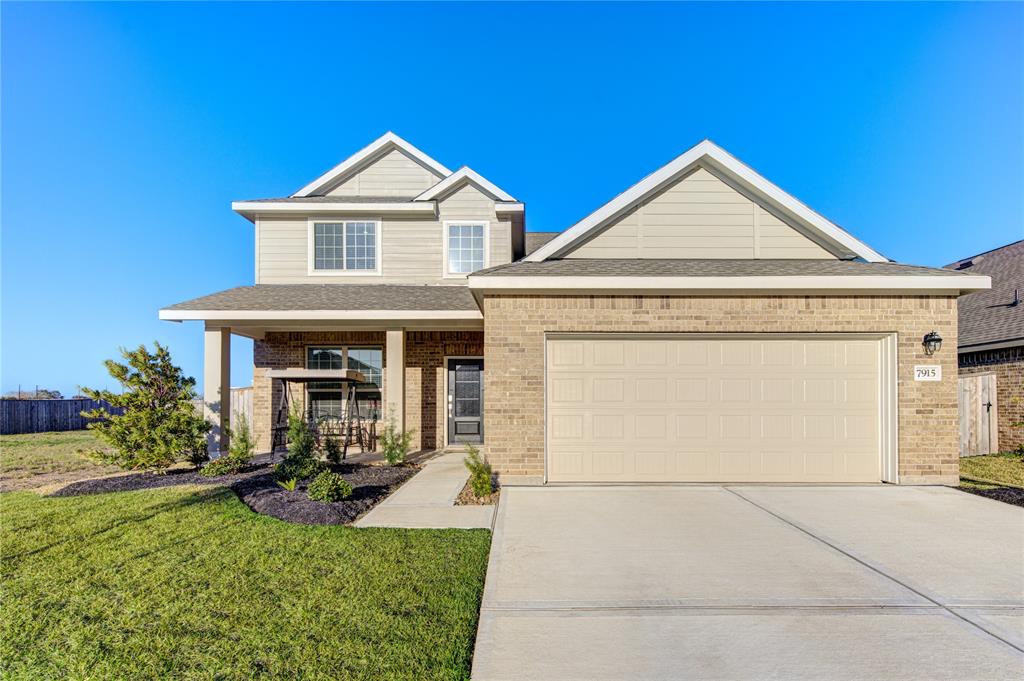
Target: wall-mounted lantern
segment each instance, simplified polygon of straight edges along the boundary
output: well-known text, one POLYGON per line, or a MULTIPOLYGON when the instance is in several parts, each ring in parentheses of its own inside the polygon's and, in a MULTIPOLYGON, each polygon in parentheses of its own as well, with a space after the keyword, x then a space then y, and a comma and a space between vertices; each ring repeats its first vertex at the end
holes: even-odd
POLYGON ((931 331, 924 336, 922 343, 926 354, 930 356, 940 349, 942 344, 943 339, 941 337, 937 332, 931 331))

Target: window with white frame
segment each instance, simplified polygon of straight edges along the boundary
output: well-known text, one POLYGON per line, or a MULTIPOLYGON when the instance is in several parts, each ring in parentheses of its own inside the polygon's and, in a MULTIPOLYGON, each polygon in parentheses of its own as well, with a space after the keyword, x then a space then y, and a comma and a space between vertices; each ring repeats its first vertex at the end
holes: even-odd
POLYGON ((339 272, 351 271, 358 272, 377 271, 378 222, 359 219, 359 221, 313 221, 311 230, 312 248, 311 266, 314 271, 339 272))
POLYGON ((468 274, 481 269, 485 266, 485 234, 487 223, 475 222, 445 222, 446 235, 445 249, 447 256, 447 274, 468 274))

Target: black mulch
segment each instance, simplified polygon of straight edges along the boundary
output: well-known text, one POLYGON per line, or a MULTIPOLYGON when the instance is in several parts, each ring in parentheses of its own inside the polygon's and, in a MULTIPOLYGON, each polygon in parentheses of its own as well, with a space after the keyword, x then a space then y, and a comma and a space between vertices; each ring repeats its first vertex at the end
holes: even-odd
POLYGON ((375 466, 356 464, 344 464, 331 467, 353 486, 353 494, 342 502, 328 503, 310 500, 306 492, 308 481, 301 481, 294 491, 289 492, 278 485, 273 478, 270 465, 260 465, 238 474, 215 477, 203 477, 193 470, 175 471, 159 474, 145 472, 76 482, 62 488, 51 495, 59 497, 149 489, 179 485, 223 485, 233 490, 244 503, 256 512, 294 523, 313 525, 334 525, 351 523, 389 495, 419 470, 416 466, 375 466))
POLYGON ((969 487, 959 487, 960 490, 1006 503, 1024 507, 1024 489, 1013 487, 1000 487, 989 489, 981 489, 969 487))

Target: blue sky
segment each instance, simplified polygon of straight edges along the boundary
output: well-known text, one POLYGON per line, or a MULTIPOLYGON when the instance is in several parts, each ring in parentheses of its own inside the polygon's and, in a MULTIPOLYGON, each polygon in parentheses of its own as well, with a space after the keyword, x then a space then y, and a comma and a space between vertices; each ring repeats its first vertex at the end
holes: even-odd
MULTIPOLYGON (((937 266, 1024 237, 1024 4, 480 4, 2 4, 2 78, 2 286, 0 380, 3 391, 38 385, 74 393, 79 385, 114 387, 100 363, 120 347, 161 340, 187 372, 202 380, 202 335, 200 325, 159 322, 160 306, 253 281, 253 226, 229 210, 230 200, 288 194, 390 128, 451 168, 467 164, 527 203, 528 230, 561 230, 699 140, 708 136, 776 183, 885 254, 902 262, 937 266)), ((251 381, 251 342, 235 342, 231 382, 245 386, 251 381)))

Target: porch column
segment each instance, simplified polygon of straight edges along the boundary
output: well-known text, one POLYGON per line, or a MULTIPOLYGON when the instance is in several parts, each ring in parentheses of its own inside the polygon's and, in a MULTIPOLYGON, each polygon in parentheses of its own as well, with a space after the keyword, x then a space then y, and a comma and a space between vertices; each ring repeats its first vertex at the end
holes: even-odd
POLYGON ((230 327, 212 328, 207 326, 204 335, 204 382, 203 409, 204 417, 214 426, 207 436, 208 453, 213 457, 227 451, 229 445, 228 436, 230 421, 230 327))
POLYGON ((388 329, 386 333, 385 346, 386 355, 385 368, 385 418, 394 417, 397 429, 405 430, 405 412, 404 408, 405 388, 405 329, 388 329))

